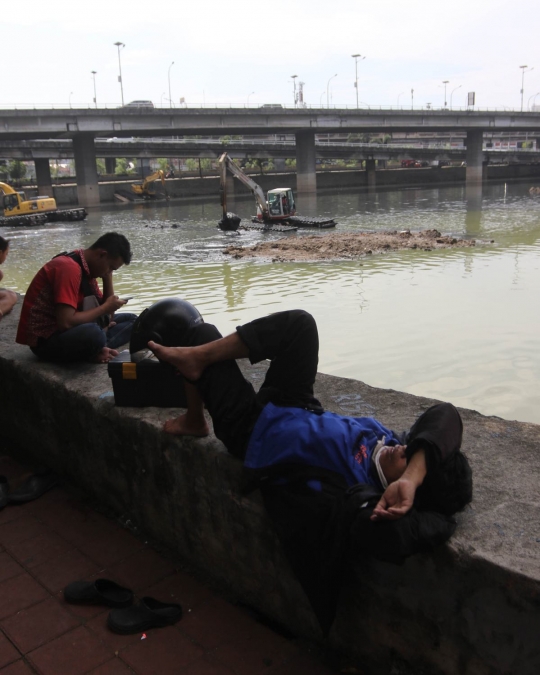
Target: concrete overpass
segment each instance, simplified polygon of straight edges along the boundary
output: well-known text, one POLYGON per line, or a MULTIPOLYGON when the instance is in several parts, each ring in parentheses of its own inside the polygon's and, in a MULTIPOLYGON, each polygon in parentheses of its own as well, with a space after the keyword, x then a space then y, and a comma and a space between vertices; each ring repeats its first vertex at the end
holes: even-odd
MULTIPOLYGON (((540 114, 536 112, 423 110, 419 111, 356 109, 186 109, 119 108, 112 110, 89 109, 49 110, 0 110, 0 141, 19 141, 37 139, 72 139, 80 203, 86 206, 98 205, 99 201, 95 138, 107 136, 120 137, 161 137, 183 135, 218 135, 294 134, 296 139, 297 183, 299 192, 312 192, 316 190, 316 154, 315 133, 340 133, 439 131, 466 132, 467 184, 481 184, 484 178, 485 159, 483 148, 483 133, 497 131, 540 132, 540 114)), ((47 188, 51 181, 47 161, 37 159, 36 172, 40 187, 47 188)), ((374 170, 374 159, 368 159, 373 163, 368 169, 374 170)))

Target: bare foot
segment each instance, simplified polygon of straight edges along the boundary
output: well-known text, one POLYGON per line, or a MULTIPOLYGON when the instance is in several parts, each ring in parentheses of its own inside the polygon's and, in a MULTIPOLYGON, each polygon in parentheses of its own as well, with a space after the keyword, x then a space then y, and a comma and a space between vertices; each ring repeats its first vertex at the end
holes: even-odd
POLYGON ((148 346, 159 360, 172 364, 189 382, 195 382, 201 376, 204 366, 200 360, 198 360, 194 352, 196 348, 192 347, 165 347, 150 340, 148 346))
POLYGON ((199 437, 204 437, 209 435, 210 431, 205 419, 199 423, 196 424, 190 421, 187 414, 183 414, 176 418, 168 420, 164 423, 163 428, 165 432, 174 435, 183 435, 199 437))
POLYGON ((106 363, 108 362, 118 355, 118 351, 114 349, 111 349, 105 346, 98 354, 95 358, 93 362, 100 363, 106 363))

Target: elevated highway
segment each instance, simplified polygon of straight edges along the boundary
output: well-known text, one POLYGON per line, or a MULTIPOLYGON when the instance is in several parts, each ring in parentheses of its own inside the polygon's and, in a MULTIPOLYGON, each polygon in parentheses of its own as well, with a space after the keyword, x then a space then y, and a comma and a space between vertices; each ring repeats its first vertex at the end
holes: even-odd
MULTIPOLYGON (((185 135, 215 135, 295 134, 298 191, 311 192, 316 191, 316 170, 317 149, 314 134, 327 133, 340 133, 444 131, 461 132, 466 134, 467 183, 482 184, 487 160, 483 148, 483 132, 540 132, 540 114, 536 112, 423 110, 321 109, 177 109, 119 108, 115 109, 21 110, 0 110, 0 141, 21 141, 57 139, 71 139, 76 168, 79 203, 85 206, 97 205, 99 201, 95 137, 161 137, 185 135)), ((46 190, 51 181, 47 158, 35 158, 38 185, 46 190)), ((375 171, 375 157, 368 157, 368 170, 375 171)))
MULTIPOLYGON (((224 151, 234 158, 286 159, 295 157, 296 147, 294 140, 271 141, 243 139, 223 141, 219 139, 139 139, 95 139, 94 144, 97 157, 108 159, 123 157, 148 159, 160 157, 171 158, 218 158, 224 151)), ((441 161, 463 161, 466 157, 467 147, 448 147, 441 143, 411 142, 400 144, 395 142, 391 144, 325 141, 315 138, 315 151, 317 159, 377 160, 382 161, 393 159, 411 159, 441 161)), ((12 141, 0 141, 0 158, 33 161, 41 159, 70 159, 75 156, 72 139, 56 139, 52 140, 12 141)), ((536 162, 540 160, 540 150, 532 149, 502 150, 484 147, 483 154, 491 163, 502 161, 509 162, 536 162)))

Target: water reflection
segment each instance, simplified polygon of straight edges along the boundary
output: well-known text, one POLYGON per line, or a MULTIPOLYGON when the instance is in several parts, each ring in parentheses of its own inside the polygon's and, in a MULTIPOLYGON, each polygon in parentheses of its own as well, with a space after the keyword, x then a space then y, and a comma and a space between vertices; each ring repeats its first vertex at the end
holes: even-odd
MULTIPOLYGON (((471 194, 462 186, 375 192, 343 191, 298 197, 299 214, 336 217, 339 231, 437 228, 441 232, 495 242, 491 245, 455 250, 398 252, 346 262, 292 263, 236 260, 222 252, 233 241, 248 245, 283 236, 249 231, 231 237, 216 228, 222 213, 218 197, 95 209, 83 224, 60 223, 34 229, 0 228, 1 235, 12 239, 11 255, 4 267, 6 284, 23 292, 37 269, 59 251, 90 245, 103 231, 120 230, 130 239, 135 256, 131 265, 120 269, 116 283, 118 294, 135 296, 129 308, 139 312, 157 299, 178 295, 196 302, 207 321, 214 321, 227 333, 240 323, 267 312, 303 306, 317 317, 321 335, 321 371, 361 379, 371 384, 449 400, 458 405, 509 418, 540 422, 540 394, 535 384, 540 378, 540 351, 537 347, 540 319, 536 310, 540 253, 540 200, 529 197, 527 184, 486 185, 482 194, 471 194)), ((254 212, 254 198, 236 194, 228 207, 247 220, 254 212)), ((315 234, 309 230, 286 236, 299 237, 315 234)), ((316 231, 322 238, 332 231, 316 231)))

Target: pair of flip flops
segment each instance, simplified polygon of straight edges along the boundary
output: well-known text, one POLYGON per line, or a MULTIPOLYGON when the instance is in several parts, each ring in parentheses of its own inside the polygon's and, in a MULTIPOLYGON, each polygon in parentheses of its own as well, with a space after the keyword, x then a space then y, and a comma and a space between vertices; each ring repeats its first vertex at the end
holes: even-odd
POLYGON ((5 476, 0 476, 0 509, 4 508, 7 504, 22 504, 37 499, 57 484, 59 477, 51 471, 44 471, 46 472, 37 473, 31 476, 20 486, 15 490, 10 492, 9 484, 5 476))
POLYGON ((133 592, 107 579, 98 579, 93 582, 78 581, 68 585, 64 590, 64 598, 68 603, 77 604, 94 604, 103 605, 114 608, 109 614, 107 622, 109 629, 116 633, 123 634, 129 634, 143 632, 151 628, 171 626, 182 618, 182 607, 178 604, 161 602, 151 597, 143 597, 138 605, 132 606, 134 597, 133 592))

